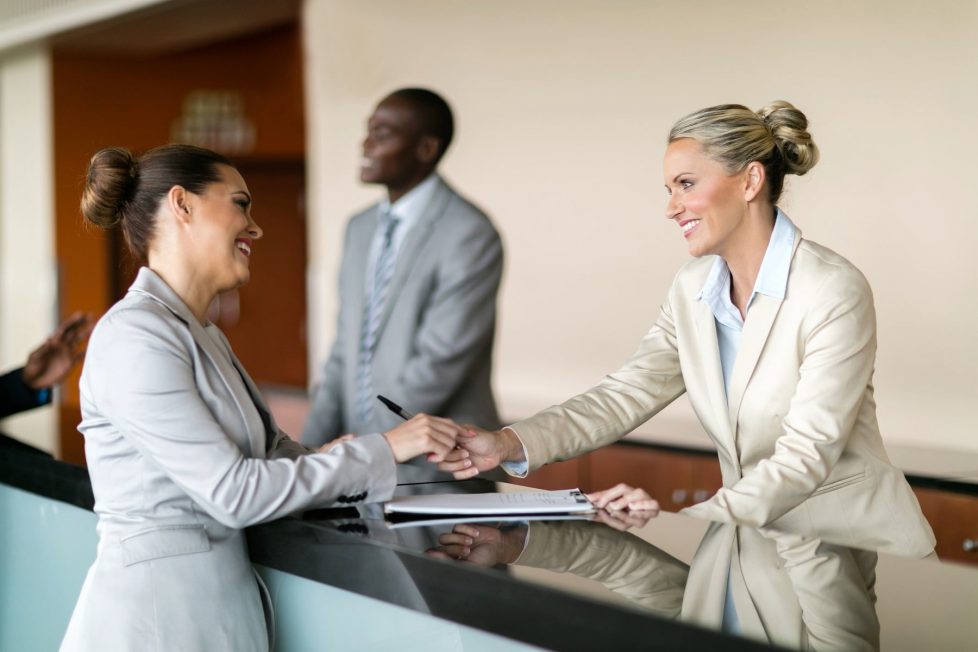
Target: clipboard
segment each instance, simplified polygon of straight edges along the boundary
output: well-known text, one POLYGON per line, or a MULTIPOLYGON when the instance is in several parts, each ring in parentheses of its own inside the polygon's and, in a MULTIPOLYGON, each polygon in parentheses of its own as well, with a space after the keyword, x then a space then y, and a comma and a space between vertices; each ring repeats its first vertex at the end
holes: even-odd
POLYGON ((433 494, 429 495, 396 497, 386 503, 384 508, 385 514, 447 516, 506 516, 586 514, 598 511, 580 490, 576 488, 556 491, 495 492, 476 494, 433 494))

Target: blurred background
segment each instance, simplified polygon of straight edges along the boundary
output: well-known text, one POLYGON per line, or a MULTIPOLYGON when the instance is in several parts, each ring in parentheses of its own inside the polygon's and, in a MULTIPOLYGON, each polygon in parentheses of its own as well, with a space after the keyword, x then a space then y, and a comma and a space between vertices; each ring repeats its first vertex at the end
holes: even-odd
MULTIPOLYGON (((493 380, 504 420, 515 420, 587 388, 628 358, 654 319, 673 277, 689 256, 678 229, 665 219, 661 164, 668 129, 678 117, 708 105, 735 101, 756 109, 774 99, 788 99, 807 114, 823 159, 808 176, 788 179, 782 206, 807 237, 838 251, 865 272, 875 293, 880 338, 875 385, 884 440, 922 448, 978 451, 972 409, 978 399, 978 181, 978 131, 978 3, 968 0, 771 1, 505 0, 0 0, 0 369, 18 366, 63 317, 78 309, 100 315, 124 293, 134 273, 119 236, 84 227, 78 207, 88 157, 102 146, 124 146, 138 152, 166 142, 189 142, 221 151, 236 161, 255 198, 253 214, 266 232, 252 259, 252 282, 222 297, 214 312, 241 360, 266 392, 283 427, 296 435, 301 428, 307 387, 315 381, 335 332, 337 273, 344 226, 351 213, 379 199, 382 190, 356 181, 364 124, 377 100, 396 87, 421 84, 444 94, 455 110, 458 135, 441 168, 446 178, 493 217, 507 248, 493 380)), ((83 462, 76 373, 59 392, 54 406, 3 422, 2 430, 72 462, 83 462)), ((707 442, 684 398, 638 431, 662 439, 707 442)))

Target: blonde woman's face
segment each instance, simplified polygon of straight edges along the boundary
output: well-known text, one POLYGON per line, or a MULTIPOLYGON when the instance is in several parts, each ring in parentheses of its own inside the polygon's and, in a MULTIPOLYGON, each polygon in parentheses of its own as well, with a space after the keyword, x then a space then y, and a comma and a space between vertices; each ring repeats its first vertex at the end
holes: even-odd
POLYGON ((667 149, 664 160, 664 182, 669 197, 666 208, 666 217, 676 223, 687 243, 689 253, 696 257, 713 254, 728 258, 729 253, 737 244, 747 213, 747 203, 745 195, 746 174, 741 172, 730 176, 722 165, 706 155, 699 141, 684 137, 672 142, 667 149))

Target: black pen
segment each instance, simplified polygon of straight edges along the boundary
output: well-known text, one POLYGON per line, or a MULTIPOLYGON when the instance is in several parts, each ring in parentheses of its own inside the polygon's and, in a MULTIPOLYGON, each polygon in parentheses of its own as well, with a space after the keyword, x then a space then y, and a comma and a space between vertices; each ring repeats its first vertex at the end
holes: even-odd
POLYGON ((388 409, 405 420, 409 420, 414 416, 392 401, 381 395, 377 395, 377 399, 381 401, 388 409))

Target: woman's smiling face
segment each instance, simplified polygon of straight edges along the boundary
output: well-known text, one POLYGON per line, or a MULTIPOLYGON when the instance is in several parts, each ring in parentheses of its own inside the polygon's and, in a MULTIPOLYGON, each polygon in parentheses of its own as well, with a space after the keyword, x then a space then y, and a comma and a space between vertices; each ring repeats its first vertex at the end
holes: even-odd
POLYGON ((675 221, 682 230, 690 254, 696 257, 714 254, 727 258, 727 253, 736 245, 747 214, 747 171, 731 174, 719 163, 707 155, 698 141, 690 138, 682 138, 669 143, 664 160, 664 179, 669 198, 666 209, 666 217, 675 221))
POLYGON ((261 237, 263 232, 251 216, 251 196, 241 174, 231 166, 220 165, 220 181, 209 184, 201 195, 194 195, 193 212, 197 212, 193 238, 195 253, 196 274, 219 291, 235 288, 247 282, 250 276, 249 262, 254 242, 261 237))

